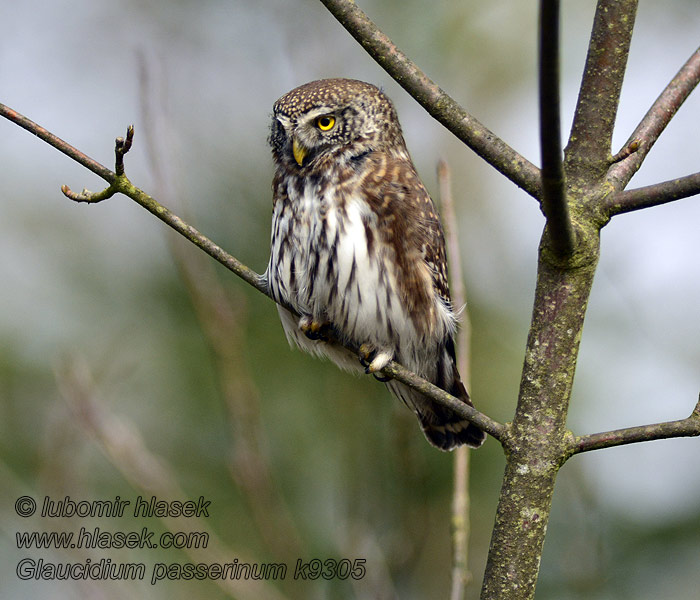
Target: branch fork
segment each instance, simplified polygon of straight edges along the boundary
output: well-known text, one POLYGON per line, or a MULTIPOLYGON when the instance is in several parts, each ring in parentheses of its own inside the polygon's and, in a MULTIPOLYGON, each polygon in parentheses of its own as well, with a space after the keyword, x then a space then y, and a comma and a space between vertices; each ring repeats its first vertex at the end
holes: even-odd
POLYGON ((68 185, 62 185, 61 190, 64 195, 75 202, 94 203, 98 203, 111 197, 116 193, 121 191, 126 187, 131 184, 125 174, 124 163, 124 156, 131 148, 133 142, 134 132, 134 126, 130 124, 127 128, 126 138, 121 137, 117 137, 115 141, 115 175, 114 180, 110 182, 109 186, 100 192, 92 192, 85 188, 79 193, 73 192, 68 185))

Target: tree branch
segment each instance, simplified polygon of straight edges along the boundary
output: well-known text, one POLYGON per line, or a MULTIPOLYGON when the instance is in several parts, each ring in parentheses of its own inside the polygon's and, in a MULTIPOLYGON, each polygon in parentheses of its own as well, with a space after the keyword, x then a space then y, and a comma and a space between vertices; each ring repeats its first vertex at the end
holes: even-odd
POLYGON ((588 263, 576 268, 553 265, 541 251, 540 256, 532 320, 527 342, 516 413, 508 429, 506 464, 484 578, 481 599, 530 600, 534 594, 557 473, 570 450, 566 421, 586 309, 594 276, 597 257, 597 235, 582 236, 582 241, 590 245, 588 263))
POLYGON ((690 416, 684 419, 642 426, 621 429, 600 433, 576 437, 571 448, 571 455, 575 454, 600 449, 641 442, 682 437, 689 437, 700 436, 700 398, 690 416))
POLYGON ((540 176, 538 168, 527 160, 468 113, 452 98, 437 85, 386 36, 352 0, 320 0, 340 23, 362 46, 378 64, 437 120, 483 159, 536 199, 540 197, 540 176))
MULTIPOLYGON (((0 114, 38 136, 65 154, 104 178, 110 184, 103 192, 94 193, 84 190, 82 194, 74 194, 67 185, 62 186, 63 193, 73 201, 93 203, 101 201, 117 193, 121 193, 129 197, 186 238, 250 285, 288 310, 295 312, 293 308, 278 301, 271 296, 263 277, 242 263, 143 191, 133 185, 124 173, 120 175, 110 171, 35 123, 11 109, 0 104, 0 114)), ((411 387, 452 410, 467 420, 475 424, 500 441, 504 437, 505 426, 497 422, 397 363, 392 361, 383 369, 382 374, 389 376, 411 387)), ((128 149, 124 138, 117 138, 115 148, 117 166, 128 149)), ((348 345, 348 349, 357 352, 358 349, 348 345)), ((127 132, 127 140, 134 135, 127 132)))
POLYGON ((44 141, 111 184, 115 179, 117 175, 99 163, 73 147, 55 135, 4 104, 0 104, 0 115, 15 123, 44 141))
MULTIPOLYGON (((641 145, 638 151, 631 157, 612 166, 609 172, 608 177, 617 190, 622 190, 640 167, 652 147, 685 100, 700 82, 700 48, 698 48, 685 63, 659 96, 631 135, 630 140, 641 139, 641 145)), ((611 198, 611 215, 620 212, 628 212, 624 208, 624 196, 622 192, 611 198)))
MULTIPOLYGON (((79 194, 73 192, 65 184, 61 189, 67 197, 77 202, 97 203, 117 193, 121 193, 129 197, 175 230, 255 288, 267 295, 266 286, 261 276, 229 254, 140 189, 133 186, 124 173, 118 175, 37 124, 7 106, 0 104, 0 115, 17 124, 40 138, 61 152, 87 168, 110 184, 103 192, 92 193, 86 190, 79 194)), ((117 138, 115 146, 117 168, 130 147, 131 141, 127 146, 124 138, 117 138)), ((130 134, 127 129, 127 140, 133 137, 133 130, 130 134)))
POLYGON ((613 195, 609 200, 609 209, 612 214, 620 214, 660 205, 681 199, 700 194, 700 172, 684 177, 630 190, 625 190, 613 195))
POLYGON ((502 443, 505 441, 507 430, 506 426, 496 421, 417 375, 396 362, 392 361, 383 369, 382 373, 391 377, 420 392, 450 409, 460 416, 474 424, 502 443))
POLYGON ((602 179, 607 171, 610 163, 612 137, 636 13, 638 0, 598 0, 585 67, 569 141, 566 149, 567 175, 577 179, 590 169, 595 178, 602 179))
POLYGON ((565 177, 562 160, 560 119, 559 68, 559 0, 543 0, 540 4, 539 47, 539 99, 542 195, 542 208, 547 220, 548 237, 553 250, 558 257, 567 257, 573 253, 575 238, 569 214, 565 185, 565 177))

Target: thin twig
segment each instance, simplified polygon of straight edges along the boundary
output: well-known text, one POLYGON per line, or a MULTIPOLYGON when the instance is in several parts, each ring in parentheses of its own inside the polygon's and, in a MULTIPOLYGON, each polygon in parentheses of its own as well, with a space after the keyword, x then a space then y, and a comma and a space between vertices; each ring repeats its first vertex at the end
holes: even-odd
POLYGON ((482 158, 518 186, 535 198, 540 198, 540 182, 539 169, 499 138, 465 110, 435 83, 386 36, 352 0, 320 0, 347 31, 357 40, 373 59, 436 119, 482 158))
POLYGON ((636 138, 630 142, 625 145, 620 151, 611 157, 610 162, 612 164, 618 163, 627 158, 639 150, 642 144, 642 139, 636 138))
POLYGON ((575 238, 568 207, 562 156, 560 120, 559 67, 559 0, 543 0, 540 5, 539 42, 539 103, 542 191, 542 208, 547 220, 547 232, 553 250, 559 258, 570 256, 574 250, 575 238))
MULTIPOLYGON (((446 161, 440 159, 437 170, 439 188, 440 207, 444 225, 450 276, 451 295, 454 306, 462 310, 460 327, 457 333, 456 345, 458 370, 467 389, 471 389, 470 366, 471 327, 466 300, 466 295, 460 255, 458 225, 452 192, 450 170, 446 161)), ((453 493, 451 510, 452 548, 452 567, 450 600, 463 600, 467 587, 473 578, 468 566, 470 526, 470 510, 469 477, 470 451, 465 445, 455 449, 453 456, 453 493)))
POLYGON ((0 104, 0 115, 15 123, 26 130, 33 134, 96 174, 109 183, 112 183, 116 177, 116 174, 39 125, 4 104, 0 104))
MULTIPOLYGON (((110 194, 119 193, 126 195, 208 254, 218 262, 252 286, 285 308, 294 312, 291 307, 272 297, 267 287, 264 277, 252 270, 143 191, 133 185, 124 174, 120 176, 102 167, 106 172, 103 176, 110 184, 108 188, 110 194)), ((392 377, 449 408, 467 420, 473 423, 499 440, 504 437, 505 426, 497 422, 392 360, 383 370, 381 374, 392 377)), ((20 124, 17 119, 21 117, 22 127, 37 135, 65 154, 73 158, 73 152, 82 159, 77 161, 86 166, 97 163, 28 119, 9 109, 9 112, 0 110, 0 115, 20 124)), ((66 186, 61 189, 69 198, 76 199, 66 186)), ((357 348, 347 345, 349 349, 356 352, 357 348)), ((88 167, 99 175, 103 175, 92 168, 88 167)), ((88 198, 88 202, 95 201, 88 198)))
POLYGON ((116 155, 116 159, 115 172, 118 178, 124 174, 124 156, 131 148, 133 142, 134 132, 134 126, 130 124, 127 128, 126 138, 122 138, 120 137, 116 138, 116 147, 115 151, 116 155))
MULTIPOLYGON (((242 279, 260 291, 268 295, 267 287, 263 277, 239 261, 197 230, 143 191, 133 185, 123 172, 120 176, 109 170, 105 178, 110 184, 104 191, 94 193, 84 190, 79 194, 73 193, 66 184, 61 187, 62 192, 69 198, 77 202, 95 203, 109 198, 116 193, 122 193, 130 198, 182 235, 242 279)), ((115 145, 116 160, 118 165, 126 150, 123 138, 117 138, 115 145)), ((64 149, 62 145, 72 148, 66 143, 56 138, 57 142, 51 144, 70 156, 64 149)), ((133 126, 131 135, 133 138, 133 126)))
POLYGON ((451 273, 450 284, 452 303, 456 310, 461 310, 460 326, 457 333, 458 363, 459 372, 467 390, 471 389, 471 379, 470 375, 471 365, 471 325, 467 303, 467 297, 462 268, 459 241, 459 230, 452 191, 451 172, 448 163, 444 160, 439 160, 437 171, 439 188, 440 208, 445 226, 445 237, 447 249, 449 272, 451 273))
POLYGON ((609 204, 610 211, 614 214, 620 214, 656 206, 700 194, 700 172, 684 177, 630 190, 625 190, 614 195, 609 204))
MULTIPOLYGON (((622 190, 639 168, 654 144, 684 102, 700 81, 700 48, 698 48, 684 64, 655 101, 639 124, 632 133, 626 145, 637 138, 643 142, 638 151, 628 159, 613 165, 609 170, 608 177, 617 190, 622 190)), ((611 204, 611 214, 616 214, 615 208, 618 212, 626 212, 618 201, 619 199, 613 196, 610 200, 611 204)))
POLYGON ((611 152, 611 143, 637 8, 637 0, 598 0, 581 87, 579 93, 572 129, 566 151, 568 168, 567 176, 583 176, 593 168, 596 176, 602 178, 608 169, 611 152))
MULTIPOLYGON (((85 188, 79 193, 73 192, 68 185, 64 184, 61 188, 62 193, 71 200, 82 203, 97 203, 110 198, 120 190, 117 184, 120 178, 125 179, 124 168, 124 157, 131 148, 133 142, 134 132, 134 126, 130 124, 127 128, 126 138, 117 137, 115 141, 115 180, 111 181, 109 186, 100 192, 91 192, 85 188)), ((64 143, 61 139, 57 141, 64 143)))
POLYGON ((700 436, 700 398, 690 416, 684 419, 643 426, 626 428, 600 433, 575 437, 570 454, 575 454, 600 449, 654 440, 675 438, 700 436))

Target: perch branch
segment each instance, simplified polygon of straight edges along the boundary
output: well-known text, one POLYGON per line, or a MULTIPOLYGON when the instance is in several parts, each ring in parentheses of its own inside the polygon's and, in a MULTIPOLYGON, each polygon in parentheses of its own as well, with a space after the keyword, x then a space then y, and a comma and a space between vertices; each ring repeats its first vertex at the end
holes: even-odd
MULTIPOLYGON (((4 116, 40 137, 65 154, 86 166, 110 183, 106 190, 95 194, 85 191, 81 194, 74 194, 66 185, 61 188, 67 197, 80 202, 98 202, 116 193, 121 193, 129 197, 208 254, 218 262, 256 289, 287 309, 291 309, 271 296, 263 277, 239 261, 193 227, 131 183, 125 174, 118 175, 95 162, 62 140, 16 112, 0 104, 0 115, 4 116), (92 166, 100 167, 100 173, 92 166)), ((384 369, 382 373, 398 380, 454 411, 464 418, 475 424, 500 441, 505 437, 505 426, 493 420, 392 360, 384 369)), ((115 149, 117 164, 132 144, 121 138, 117 138, 115 149)), ((357 351, 355 347, 347 346, 350 350, 357 351)), ((125 138, 133 138, 133 132, 125 138)))
POLYGON ((320 0, 340 23, 362 46, 379 65, 436 119, 477 154, 518 186, 535 198, 540 198, 540 178, 539 169, 522 156, 467 112, 451 97, 436 84, 413 62, 402 52, 352 0, 320 0))
POLYGON ((494 420, 417 375, 393 360, 383 370, 383 374, 387 375, 418 391, 452 410, 457 414, 480 428, 502 443, 506 442, 506 426, 494 420))
POLYGON ((559 68, 559 0, 543 0, 540 5, 539 42, 539 99, 542 195, 542 208, 547 220, 547 232, 553 250, 558 257, 569 257, 574 251, 575 237, 568 210, 562 155, 560 121, 559 68))
POLYGON ((684 419, 643 426, 625 428, 607 432, 581 436, 576 437, 572 445, 571 454, 573 454, 622 445, 671 438, 700 436, 700 398, 690 416, 684 419))
MULTIPOLYGON (((659 96, 631 135, 626 146, 636 139, 641 141, 640 149, 628 159, 617 163, 610 168, 608 177, 617 190, 622 190, 639 168, 654 144, 680 107, 700 81, 700 48, 698 48, 685 63, 659 96)), ((624 208, 624 198, 621 191, 618 195, 612 195, 609 208, 612 214, 627 212, 624 208)))

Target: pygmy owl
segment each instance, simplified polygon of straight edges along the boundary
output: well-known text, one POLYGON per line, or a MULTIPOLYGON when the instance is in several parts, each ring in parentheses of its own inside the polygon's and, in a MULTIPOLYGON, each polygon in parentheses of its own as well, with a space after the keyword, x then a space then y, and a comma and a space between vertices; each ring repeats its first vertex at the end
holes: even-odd
MULTIPOLYGON (((378 373, 392 358, 471 406, 455 364, 454 336, 457 322, 449 296, 443 232, 432 200, 419 178, 407 150, 393 104, 376 86, 350 79, 328 79, 307 83, 287 93, 274 104, 270 141, 275 166, 270 260, 265 275, 271 295, 297 313, 278 307, 282 325, 290 342, 313 354, 326 356, 345 369, 378 373), (359 347, 359 357, 337 342, 359 347)), ((486 438, 482 431, 456 414, 395 380, 386 383, 392 393, 414 411, 429 442, 445 451, 462 444, 478 447, 486 438)))

